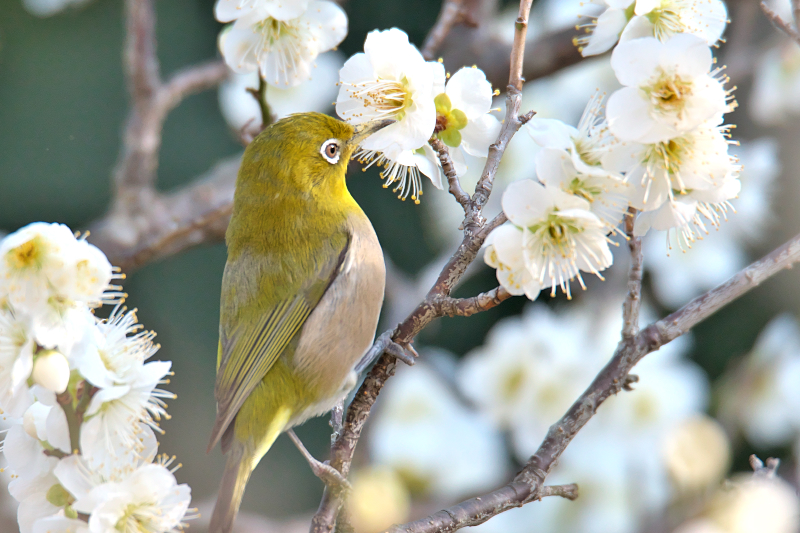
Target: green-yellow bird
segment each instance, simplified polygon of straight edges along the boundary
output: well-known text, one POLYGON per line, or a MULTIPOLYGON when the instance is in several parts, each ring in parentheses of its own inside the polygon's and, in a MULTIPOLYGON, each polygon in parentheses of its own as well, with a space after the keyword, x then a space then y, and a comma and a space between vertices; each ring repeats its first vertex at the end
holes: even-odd
POLYGON ((238 175, 231 221, 226 234, 228 257, 222 281, 219 345, 215 391, 218 412, 209 445, 209 452, 219 440, 227 460, 209 533, 230 533, 250 474, 280 434, 310 418, 327 412, 357 384, 356 366, 373 341, 384 293, 385 269, 382 251, 371 223, 346 188, 346 166, 359 142, 391 121, 380 122, 357 128, 317 112, 292 115, 269 126, 247 146, 238 175))

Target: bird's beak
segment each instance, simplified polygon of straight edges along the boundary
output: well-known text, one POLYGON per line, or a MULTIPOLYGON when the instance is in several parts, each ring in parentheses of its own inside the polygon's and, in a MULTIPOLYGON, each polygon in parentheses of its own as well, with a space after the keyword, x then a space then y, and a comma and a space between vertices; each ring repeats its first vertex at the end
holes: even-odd
POLYGON ((347 143, 348 146, 352 146, 354 148, 360 144, 365 139, 374 133, 396 122, 394 119, 385 119, 383 120, 378 120, 356 126, 354 134, 347 143))

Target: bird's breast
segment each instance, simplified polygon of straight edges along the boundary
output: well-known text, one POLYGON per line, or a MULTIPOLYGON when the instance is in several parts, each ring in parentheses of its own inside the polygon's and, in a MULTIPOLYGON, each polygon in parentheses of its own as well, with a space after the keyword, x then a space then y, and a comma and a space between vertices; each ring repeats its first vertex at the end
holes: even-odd
POLYGON ((349 392, 355 384, 353 368, 373 342, 385 289, 385 268, 382 250, 369 220, 361 212, 349 216, 348 227, 351 237, 347 252, 339 272, 302 328, 292 362, 298 374, 311 390, 318 391, 313 400, 290 424, 295 425, 310 417, 324 413, 349 392))

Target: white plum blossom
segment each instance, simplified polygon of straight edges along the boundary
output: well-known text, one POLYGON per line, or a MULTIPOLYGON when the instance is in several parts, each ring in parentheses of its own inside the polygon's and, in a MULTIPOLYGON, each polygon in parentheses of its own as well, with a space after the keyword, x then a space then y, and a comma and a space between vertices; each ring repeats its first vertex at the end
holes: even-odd
POLYGON ((608 8, 598 16, 591 16, 589 23, 579 25, 586 33, 574 39, 575 44, 583 56, 597 55, 607 51, 617 43, 644 37, 654 37, 664 42, 679 33, 694 34, 701 38, 710 46, 714 46, 720 39, 727 24, 727 12, 724 1, 718 0, 603 0, 608 8))
POLYGON ((544 148, 536 155, 536 167, 538 180, 546 186, 552 186, 589 201, 591 211, 595 214, 612 230, 619 225, 628 206, 631 188, 622 179, 622 175, 602 167, 601 160, 613 140, 602 116, 602 94, 596 93, 588 103, 577 128, 568 125, 556 119, 533 118, 525 127, 534 140, 544 148))
POLYGON ((716 71, 712 72, 713 60, 710 48, 701 38, 690 34, 677 34, 664 43, 652 38, 635 39, 618 45, 612 54, 611 64, 619 81, 624 87, 613 93, 609 98, 606 109, 606 117, 610 131, 617 139, 647 143, 664 142, 694 129, 702 124, 717 125, 721 123, 723 114, 733 108, 728 102, 728 95, 717 76, 716 71))
POLYGON ((678 228, 683 241, 690 242, 696 237, 690 223, 703 232, 707 232, 703 218, 714 227, 724 218, 729 206, 728 201, 739 193, 740 185, 738 178, 739 166, 728 152, 728 146, 731 142, 727 137, 728 128, 724 126, 711 127, 702 127, 666 141, 647 144, 632 142, 620 142, 609 147, 601 159, 605 168, 625 173, 625 179, 632 187, 630 194, 630 205, 643 212, 638 216, 634 230, 636 236, 644 235, 651 227, 657 230, 678 228))
POLYGON ((512 184, 506 190, 502 198, 503 209, 510 221, 519 231, 504 230, 491 240, 485 256, 488 265, 496 264, 498 281, 512 294, 525 294, 530 297, 534 290, 530 280, 538 284, 540 288, 551 288, 553 296, 558 286, 570 298, 569 281, 577 277, 581 286, 585 287, 580 272, 588 272, 600 276, 600 272, 611 265, 612 259, 606 235, 606 226, 598 217, 589 211, 589 203, 584 199, 564 192, 557 188, 545 187, 531 180, 523 180, 512 184))
POLYGON ((33 353, 35 348, 30 321, 0 306, 0 409, 12 417, 20 417, 32 402, 29 392, 27 381, 33 369, 33 353))
POLYGON ((356 54, 346 61, 340 72, 339 93, 336 104, 336 112, 343 119, 353 124, 361 124, 380 119, 396 119, 395 123, 384 128, 364 140, 361 145, 364 149, 382 152, 393 158, 403 151, 417 149, 427 142, 433 131, 436 122, 435 89, 437 77, 443 77, 443 68, 438 62, 426 62, 419 51, 408 40, 408 36, 401 30, 392 29, 384 31, 373 31, 368 34, 364 46, 364 52, 356 54))
POLYGON ((89 514, 89 532, 94 533, 104 533, 112 531, 126 532, 133 531, 144 533, 166 533, 181 527, 186 514, 191 497, 189 487, 185 484, 178 485, 172 472, 162 465, 151 464, 139 468, 121 482, 108 482, 95 487, 86 495, 76 500, 73 505, 76 511, 89 514))
POLYGON ((142 365, 135 379, 128 384, 101 389, 93 396, 86 413, 86 418, 80 436, 81 449, 94 469, 101 469, 109 478, 120 465, 128 465, 130 456, 140 454, 142 450, 142 435, 147 433, 145 426, 161 432, 158 423, 162 418, 168 418, 163 398, 172 399, 175 395, 156 388, 170 371, 171 362, 157 361, 142 365))
POLYGON ((309 0, 217 0, 214 11, 216 19, 221 22, 228 22, 236 20, 256 9, 263 9, 268 16, 279 21, 287 21, 302 16, 309 6, 309 0))
POLYGON ((451 499, 493 487, 505 478, 507 463, 501 435, 485 418, 462 405, 432 368, 419 363, 412 371, 399 373, 388 385, 381 399, 380 410, 374 423, 370 440, 371 455, 377 463, 392 467, 417 489, 440 498, 451 499))
MULTIPOLYGON (((437 95, 435 99, 436 107, 436 124, 433 134, 451 148, 450 153, 458 176, 463 175, 467 169, 463 153, 484 158, 488 156, 488 148, 497 139, 501 125, 499 120, 491 115, 493 90, 483 71, 474 67, 469 68, 465 67, 453 74, 447 82, 444 92, 437 95)), ((438 166, 438 158, 434 161, 438 166)))
POLYGON ((220 49, 227 64, 235 72, 239 74, 257 70, 267 83, 279 88, 287 88, 296 86, 311 78, 314 61, 319 54, 337 46, 347 34, 348 22, 345 13, 335 2, 311 0, 303 14, 296 18, 281 20, 272 17, 267 5, 259 3, 239 18, 220 34, 220 49))
POLYGON ((589 22, 578 26, 577 29, 584 30, 584 34, 574 38, 573 43, 584 57, 600 54, 612 48, 616 43, 630 18, 630 8, 633 4, 633 0, 602 0, 607 8, 598 16, 591 15, 589 22))
MULTIPOLYGON (((349 58, 340 71, 339 92, 336 103, 336 112, 344 120, 353 124, 361 124, 381 119, 394 119, 396 122, 380 130, 361 142, 361 150, 355 155, 361 162, 383 166, 382 176, 386 179, 385 188, 397 183, 394 189, 403 200, 409 195, 417 203, 422 192, 418 163, 425 165, 425 145, 433 133, 437 118, 435 96, 444 91, 445 75, 443 66, 437 62, 426 62, 419 51, 408 40, 408 36, 401 30, 395 28, 385 31, 374 31, 368 34, 364 46, 364 51, 349 58)), ((439 188, 441 180, 438 173, 430 172, 432 181, 439 188)))
POLYGON ((704 414, 699 414, 686 419, 666 435, 663 447, 664 462, 673 486, 680 492, 698 493, 719 483, 728 471, 732 456, 731 444, 725 431, 718 421, 704 414))
POLYGON ((620 37, 620 42, 643 37, 654 37, 662 41, 667 41, 673 36, 681 33, 692 34, 701 38, 710 46, 714 46, 721 38, 727 24, 727 12, 725 4, 722 0, 635 0, 634 15, 628 23, 620 37))
POLYGON ((47 389, 59 394, 64 392, 68 385, 70 377, 70 366, 69 362, 65 356, 56 350, 45 350, 41 353, 37 354, 33 367, 31 378, 33 382, 42 386, 47 389))
POLYGON ((787 444, 800 433, 800 420, 797 415, 800 410, 800 391, 796 385, 800 379, 800 328, 795 318, 789 315, 780 315, 771 321, 760 334, 754 346, 738 367, 724 376, 719 405, 719 417, 730 430, 740 432, 754 445, 762 448, 787 444))

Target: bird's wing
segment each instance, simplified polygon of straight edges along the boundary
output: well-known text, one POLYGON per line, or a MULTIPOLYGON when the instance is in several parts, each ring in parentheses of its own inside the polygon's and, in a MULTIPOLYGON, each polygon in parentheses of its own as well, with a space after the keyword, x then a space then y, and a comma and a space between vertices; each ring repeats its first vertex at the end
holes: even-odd
POLYGON ((267 308, 260 309, 257 320, 239 320, 227 331, 221 327, 215 395, 217 402, 217 416, 209 444, 208 450, 212 449, 233 420, 244 402, 298 332, 342 267, 349 245, 349 237, 342 239, 339 254, 331 253, 327 259, 319 261, 317 273, 302 284, 296 292, 267 308))

